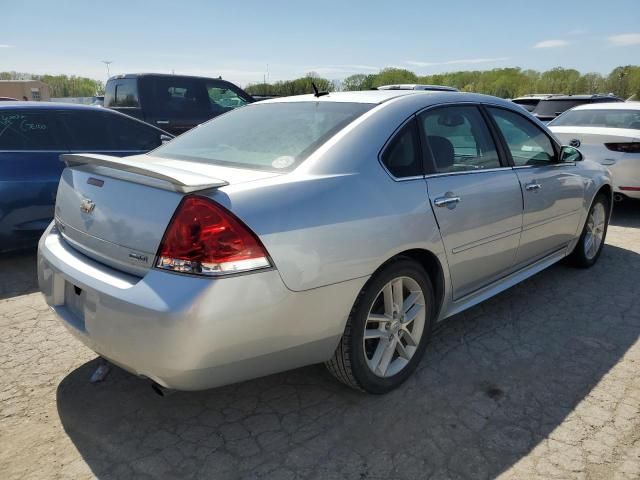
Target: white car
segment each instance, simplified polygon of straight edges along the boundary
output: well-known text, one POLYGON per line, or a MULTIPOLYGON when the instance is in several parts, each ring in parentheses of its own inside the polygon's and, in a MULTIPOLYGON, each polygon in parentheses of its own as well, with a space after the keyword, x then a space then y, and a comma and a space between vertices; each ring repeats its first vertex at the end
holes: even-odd
POLYGON ((614 197, 618 201, 626 197, 640 199, 640 102, 626 102, 620 103, 588 104, 576 107, 562 114, 548 125, 551 130, 563 144, 570 145, 580 149, 586 159, 594 160, 608 167, 613 177, 614 197))

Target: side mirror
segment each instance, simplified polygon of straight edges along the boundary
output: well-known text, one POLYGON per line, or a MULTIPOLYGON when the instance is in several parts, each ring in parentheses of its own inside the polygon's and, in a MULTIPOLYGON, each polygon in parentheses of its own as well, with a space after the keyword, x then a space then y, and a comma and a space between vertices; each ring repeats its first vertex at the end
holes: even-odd
POLYGON ((561 147, 560 156, 560 163, 572 163, 584 160, 583 159, 583 156, 577 148, 570 146, 565 145, 561 147))
POLYGON ((173 137, 170 136, 165 134, 161 134, 160 136, 160 140, 162 144, 164 144, 172 140, 173 137))

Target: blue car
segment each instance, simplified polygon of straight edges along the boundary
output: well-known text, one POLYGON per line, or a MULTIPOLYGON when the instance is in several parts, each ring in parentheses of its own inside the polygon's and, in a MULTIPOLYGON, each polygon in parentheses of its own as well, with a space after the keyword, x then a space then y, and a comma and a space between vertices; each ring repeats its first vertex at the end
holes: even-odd
POLYGON ((160 129, 115 111, 95 106, 41 102, 0 102, 0 252, 36 246, 40 234, 52 220, 58 184, 64 165, 59 159, 60 154, 76 152, 102 153, 121 157, 150 151, 174 137, 160 129))

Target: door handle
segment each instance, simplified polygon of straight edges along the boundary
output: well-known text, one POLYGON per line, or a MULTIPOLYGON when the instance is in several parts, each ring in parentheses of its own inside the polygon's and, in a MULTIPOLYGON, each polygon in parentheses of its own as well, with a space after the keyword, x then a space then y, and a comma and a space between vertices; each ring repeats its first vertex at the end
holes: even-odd
POLYGON ((525 185, 525 190, 530 191, 536 191, 541 189, 543 187, 538 183, 534 182, 525 185))
POLYGON ((461 198, 458 196, 445 196, 434 199, 434 205, 437 207, 447 207, 451 209, 455 208, 456 204, 460 202, 461 198))
POLYGON ((165 125, 170 123, 169 120, 157 120, 156 123, 159 124, 165 125))

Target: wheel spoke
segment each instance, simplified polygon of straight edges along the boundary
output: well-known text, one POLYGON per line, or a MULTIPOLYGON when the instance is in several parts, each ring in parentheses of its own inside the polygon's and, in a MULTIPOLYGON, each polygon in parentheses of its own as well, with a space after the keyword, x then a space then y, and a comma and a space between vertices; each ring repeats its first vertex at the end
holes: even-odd
POLYGON ((388 336, 388 332, 378 329, 366 329, 365 331, 364 338, 365 340, 381 338, 385 338, 388 336))
POLYGON ((402 338, 406 341, 407 345, 408 346, 412 346, 416 347, 417 343, 413 337, 411 332, 407 329, 403 329, 403 333, 404 331, 402 338))
POLYGON ((405 314, 404 319, 402 322, 403 326, 405 327, 412 323, 420 312, 422 310, 423 306, 419 304, 414 304, 414 306, 405 314))
POLYGON ((375 369, 380 375, 384 376, 386 373, 396 348, 396 338, 394 337, 390 339, 380 341, 372 360, 373 365, 375 365, 375 369))
POLYGON ((409 296, 405 299, 402 306, 402 310, 405 314, 414 306, 421 295, 421 293, 419 292, 411 292, 409 296))
POLYGON ((410 360, 411 356, 407 351, 405 347, 402 343, 400 339, 398 339, 396 343, 396 349, 398 353, 399 356, 407 360, 410 360))
POLYGON ((397 278, 399 279, 394 280, 392 284, 393 296, 393 302, 398 308, 402 308, 403 302, 403 282, 402 278, 397 278))
POLYGON ((585 252, 589 255, 590 255, 591 249, 594 242, 593 234, 589 232, 586 236, 585 241, 585 252))
POLYGON ((387 317, 391 318, 393 312, 393 292, 391 283, 388 283, 383 289, 384 312, 387 317))
POLYGON ((385 314, 376 314, 370 313, 367 318, 367 323, 374 323, 385 324, 390 322, 391 321, 390 317, 385 314))

